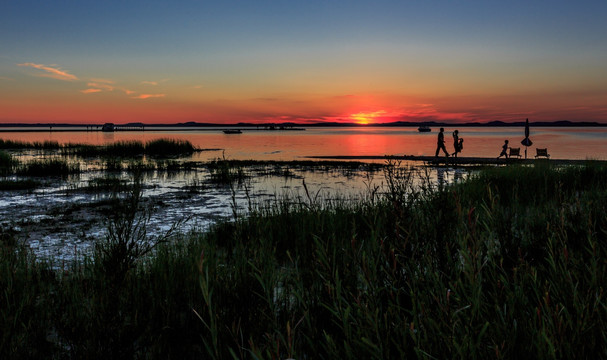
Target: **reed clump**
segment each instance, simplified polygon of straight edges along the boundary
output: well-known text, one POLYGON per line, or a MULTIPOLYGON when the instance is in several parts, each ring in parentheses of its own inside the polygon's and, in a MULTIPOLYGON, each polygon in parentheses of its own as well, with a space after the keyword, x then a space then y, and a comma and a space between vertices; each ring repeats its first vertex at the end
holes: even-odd
POLYGON ((65 177, 69 175, 80 173, 80 167, 78 163, 69 162, 65 160, 57 158, 46 158, 48 159, 35 160, 21 164, 16 170, 16 174, 24 176, 41 177, 54 176, 65 177))
MULTIPOLYGON (((216 359, 251 358, 518 358, 522 353, 533 358, 602 358, 607 353, 607 298, 603 290, 607 275, 607 166, 556 167, 510 167, 483 171, 461 183, 440 187, 429 181, 418 183, 419 175, 389 163, 385 187, 373 189, 363 202, 318 201, 315 197, 285 198, 255 209, 248 216, 217 224, 207 231, 185 234, 177 241, 160 243, 154 251, 132 257, 109 255, 110 259, 127 259, 126 266, 110 266, 102 252, 44 283, 29 281, 23 290, 11 287, 1 309, 28 306, 31 313, 16 312, 27 326, 15 328, 11 310, 2 314, 3 334, 8 338, 0 346, 1 356, 25 349, 5 346, 26 337, 26 342, 43 341, 36 355, 50 357, 144 357, 161 358, 204 357, 216 359), (38 301, 30 303, 21 291, 36 295, 38 301), (50 328, 54 335, 39 339, 34 334, 47 334, 50 328), (35 314, 42 316, 39 322, 27 321, 35 314), (47 311, 46 317, 36 305, 47 311)), ((12 268, 3 274, 15 282, 43 278, 44 268, 32 267, 32 259, 12 264, 28 272, 12 268)), ((132 215, 122 214, 129 224, 132 215)))
POLYGON ((61 145, 56 141, 49 141, 49 140, 41 142, 36 141, 32 142, 28 142, 13 140, 0 139, 0 149, 14 149, 12 150, 21 149, 28 149, 51 150, 57 150, 61 148, 61 145))
POLYGON ((2 292, 0 299, 0 356, 4 359, 29 358, 43 358, 56 352, 53 344, 46 340, 48 331, 53 325, 48 311, 53 308, 51 291, 56 287, 55 276, 47 261, 34 259, 29 249, 20 242, 12 228, 0 223, 0 288, 2 292))
POLYGON ((206 165, 210 173, 210 182, 217 184, 224 184, 241 183, 248 177, 244 169, 238 161, 227 160, 225 159, 218 159, 208 162, 206 165))
POLYGON ((145 155, 156 157, 164 157, 183 156, 190 155, 196 151, 195 147, 188 140, 168 139, 157 139, 144 143, 140 141, 120 141, 103 145, 75 144, 67 144, 62 147, 62 153, 66 155, 75 155, 83 157, 116 157, 120 158, 137 157, 145 155))
POLYGON ((151 140, 145 143, 138 141, 119 141, 102 145, 97 145, 73 143, 60 144, 56 141, 32 142, 28 142, 0 139, 0 149, 9 149, 14 150, 27 149, 48 150, 57 151, 63 155, 75 155, 83 157, 135 157, 146 155, 157 157, 166 157, 190 155, 198 150, 188 140, 170 139, 163 139, 151 140))
POLYGON ((13 158, 9 153, 2 151, 0 151, 0 176, 5 176, 11 173, 14 165, 16 165, 17 161, 13 159, 13 158))
POLYGON ((190 155, 195 152, 195 148, 190 142, 186 140, 170 139, 158 139, 150 141, 145 144, 145 151, 147 155, 154 156, 169 156, 186 155, 190 155))
POLYGON ((15 180, 0 180, 0 190, 7 191, 27 190, 31 190, 37 188, 41 185, 40 182, 30 179, 19 179, 15 180))

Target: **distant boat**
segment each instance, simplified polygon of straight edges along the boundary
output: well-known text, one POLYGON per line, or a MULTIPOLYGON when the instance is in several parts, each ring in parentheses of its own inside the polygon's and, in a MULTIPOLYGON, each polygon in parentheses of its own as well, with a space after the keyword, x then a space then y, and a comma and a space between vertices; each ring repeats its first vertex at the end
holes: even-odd
POLYGON ((242 132, 241 130, 237 129, 227 129, 222 131, 226 134, 241 134, 242 132))
POLYGON ((105 132, 113 132, 115 129, 115 127, 113 123, 105 123, 102 127, 102 131, 105 132))
POLYGON ((419 126, 418 129, 419 132, 431 132, 431 128, 430 127, 426 125, 421 125, 423 126, 419 126))

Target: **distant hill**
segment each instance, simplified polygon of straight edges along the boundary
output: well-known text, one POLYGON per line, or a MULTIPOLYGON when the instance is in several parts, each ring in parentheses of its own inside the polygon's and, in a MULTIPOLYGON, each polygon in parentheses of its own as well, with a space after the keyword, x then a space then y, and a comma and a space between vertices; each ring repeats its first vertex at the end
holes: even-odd
MULTIPOLYGON (((476 122, 462 123, 446 123, 433 121, 413 122, 398 121, 396 122, 364 125, 353 123, 332 122, 304 123, 295 123, 291 122, 279 123, 245 123, 243 122, 232 124, 189 122, 173 124, 162 124, 132 123, 122 124, 116 123, 116 125, 131 125, 161 127, 263 127, 272 125, 290 127, 367 127, 371 126, 382 127, 417 127, 421 125, 426 125, 430 127, 503 127, 524 126, 525 121, 514 122, 492 121, 485 123, 476 122)), ((532 127, 605 127, 607 124, 595 122, 577 122, 566 120, 548 122, 529 122, 532 127)), ((11 123, 1 124, 0 122, 0 127, 65 127, 100 126, 103 124, 70 124, 48 123, 25 124, 21 123, 11 123)))

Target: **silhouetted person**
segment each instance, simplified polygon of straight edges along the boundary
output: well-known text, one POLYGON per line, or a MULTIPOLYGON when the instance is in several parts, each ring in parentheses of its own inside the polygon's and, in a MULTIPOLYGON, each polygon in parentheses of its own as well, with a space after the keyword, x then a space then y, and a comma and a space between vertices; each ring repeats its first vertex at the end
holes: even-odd
POLYGON ((454 152, 452 155, 456 157, 457 157, 457 154, 461 152, 463 148, 463 139, 459 138, 459 134, 458 130, 456 130, 452 133, 453 139, 454 152))
POLYGON ((505 158, 508 158, 507 149, 508 151, 508 145, 509 141, 507 140, 506 139, 502 147, 502 150, 499 156, 498 155, 498 159, 503 156, 505 156, 505 158))
POLYGON ((450 156, 445 147, 444 132, 444 128, 441 127, 439 132, 438 134, 437 143, 437 147, 436 151, 435 156, 438 157, 439 151, 442 149, 445 154, 446 157, 450 156))

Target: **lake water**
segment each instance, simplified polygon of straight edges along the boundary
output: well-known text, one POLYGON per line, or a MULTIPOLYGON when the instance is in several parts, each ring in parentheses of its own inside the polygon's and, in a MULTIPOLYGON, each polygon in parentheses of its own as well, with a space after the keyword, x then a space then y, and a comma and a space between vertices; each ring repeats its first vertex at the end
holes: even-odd
MULTIPOLYGON (((353 127, 345 128, 309 128, 305 130, 274 131, 243 128, 243 134, 224 134, 221 129, 189 130, 146 129, 145 131, 103 133, 95 131, 0 132, 0 139, 26 141, 57 141, 61 143, 78 143, 101 144, 118 141, 135 140, 144 142, 160 138, 172 138, 188 140, 198 148, 214 150, 198 152, 189 160, 204 161, 220 158, 243 160, 302 160, 310 156, 373 155, 435 155, 437 128, 429 133, 419 133, 416 128, 353 127)), ((209 173, 206 168, 200 167, 190 171, 171 175, 166 173, 147 173, 145 181, 144 197, 155 204, 155 211, 150 219, 149 228, 151 233, 161 233, 176 221, 187 219, 182 229, 205 228, 219 219, 231 218, 234 208, 241 213, 246 213, 250 199, 257 203, 288 197, 309 201, 304 183, 312 197, 358 199, 373 186, 380 186, 384 181, 383 172, 361 170, 352 172, 340 170, 313 171, 291 167, 289 176, 254 173, 242 184, 229 187, 209 184, 209 173), (188 190, 202 184, 196 191, 188 190)), ((77 190, 94 180, 107 176, 97 166, 81 166, 88 170, 76 177, 50 181, 32 192, 16 192, 0 191, 0 226, 5 229, 13 228, 37 254, 60 261, 69 261, 79 254, 89 251, 97 238, 104 236, 106 225, 102 216, 88 205, 107 198, 110 194, 88 193, 77 190)), ((536 147, 547 148, 553 159, 607 159, 607 128, 544 128, 531 129, 530 137, 534 144, 528 150, 528 157, 534 157, 536 147)), ((511 146, 518 146, 523 137, 523 129, 516 127, 464 127, 459 129, 464 145, 462 156, 485 157, 497 157, 505 139, 509 139, 511 146)), ((451 168, 435 168, 428 171, 434 181, 452 182, 467 177, 467 170, 451 168)), ((452 151, 451 133, 455 128, 445 128, 447 149, 452 151)), ((124 172, 112 175, 128 180, 131 175, 124 172)), ((30 156, 17 156, 26 161, 30 156)))
MULTIPOLYGON (((311 156, 327 155, 331 156, 350 155, 434 155, 438 128, 429 133, 419 133, 415 127, 314 127, 301 131, 259 130, 255 128, 243 128, 243 134, 224 134, 220 129, 190 130, 174 130, 170 131, 148 127, 145 131, 102 133, 82 131, 78 132, 0 132, 0 138, 25 141, 41 141, 50 140, 62 143, 80 143, 101 144, 114 141, 135 140, 146 141, 161 138, 172 138, 188 140, 198 147, 208 149, 222 149, 218 152, 204 152, 197 155, 197 160, 211 159, 223 156, 230 159, 281 160, 296 160, 311 156)), ((607 160, 607 127, 532 127, 530 137, 534 144, 528 148, 528 157, 535 156, 535 148, 546 148, 553 159, 590 159, 607 160)), ((464 139, 464 149, 460 156, 483 157, 498 157, 504 140, 508 139, 511 147, 520 147, 523 154, 525 149, 520 143, 524 136, 523 127, 459 127, 460 137, 464 139)), ((448 151, 453 149, 451 134, 455 127, 447 127, 444 132, 448 151)))

